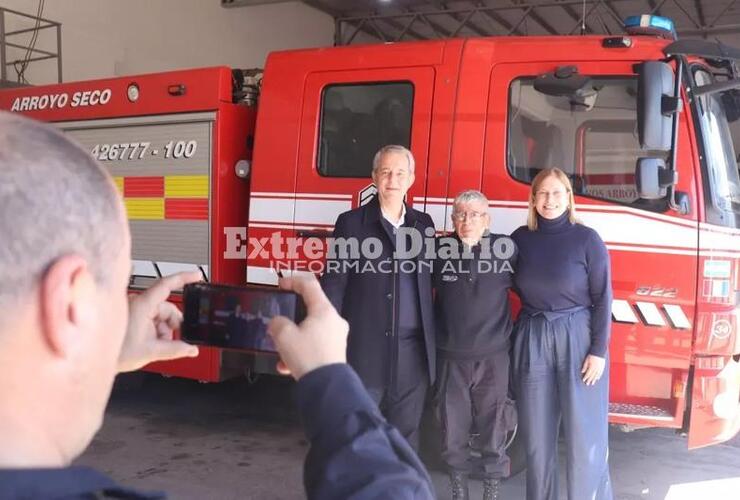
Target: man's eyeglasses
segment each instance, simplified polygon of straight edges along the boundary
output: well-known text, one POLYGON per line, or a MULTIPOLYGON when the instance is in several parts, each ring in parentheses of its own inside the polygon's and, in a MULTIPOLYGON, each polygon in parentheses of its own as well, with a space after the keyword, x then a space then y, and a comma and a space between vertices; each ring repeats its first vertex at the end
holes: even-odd
POLYGON ((452 214, 452 218, 458 221, 470 220, 471 221, 477 221, 484 217, 487 213, 483 212, 469 211, 471 212, 456 212, 452 214))

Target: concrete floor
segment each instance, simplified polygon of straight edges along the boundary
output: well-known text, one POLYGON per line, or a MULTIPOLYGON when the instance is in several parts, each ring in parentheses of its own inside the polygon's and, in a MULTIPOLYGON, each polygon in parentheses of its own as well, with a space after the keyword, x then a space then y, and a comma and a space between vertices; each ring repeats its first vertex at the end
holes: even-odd
MULTIPOLYGON (((201 384, 191 381, 136 374, 125 378, 114 390, 103 428, 78 463, 93 466, 109 474, 123 484, 145 490, 166 490, 173 499, 286 499, 303 498, 301 478, 303 458, 307 449, 290 397, 290 380, 266 376, 251 386, 243 379, 217 384, 201 384)), ((690 452, 686 450, 686 442, 671 431, 654 429, 623 433, 613 429, 610 436, 612 477, 616 498, 622 500, 737 500, 740 496, 740 436, 725 444, 690 452)), ((524 499, 524 473, 503 483, 502 499, 524 499)), ((447 482, 444 474, 433 470, 432 475, 441 499, 447 497, 447 482)), ((480 482, 471 485, 471 498, 481 498, 480 482)))

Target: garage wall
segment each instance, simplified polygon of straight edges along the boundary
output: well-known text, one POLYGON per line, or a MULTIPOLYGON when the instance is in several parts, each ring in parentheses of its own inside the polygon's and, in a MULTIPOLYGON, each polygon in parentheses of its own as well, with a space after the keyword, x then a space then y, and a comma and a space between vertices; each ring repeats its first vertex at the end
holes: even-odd
MULTIPOLYGON (((292 2, 251 7, 223 8, 217 0, 46 0, 43 17, 62 23, 63 81, 71 81, 212 65, 226 65, 234 67, 262 67, 267 53, 274 50, 332 45, 334 23, 330 16, 298 2, 292 2)), ((31 84, 56 83, 56 62, 31 63, 25 75, 31 84)), ((19 11, 36 14, 38 0, 0 0, 0 6, 19 11)), ((53 29, 41 30, 36 47, 53 51, 56 36, 53 29)), ((29 20, 19 24, 12 15, 7 30, 31 27, 29 20)), ((22 57, 21 51, 9 52, 9 60, 22 57)), ((9 66, 8 77, 14 81, 17 73, 9 66)), ((31 39, 29 35, 18 36, 17 43, 31 39)))

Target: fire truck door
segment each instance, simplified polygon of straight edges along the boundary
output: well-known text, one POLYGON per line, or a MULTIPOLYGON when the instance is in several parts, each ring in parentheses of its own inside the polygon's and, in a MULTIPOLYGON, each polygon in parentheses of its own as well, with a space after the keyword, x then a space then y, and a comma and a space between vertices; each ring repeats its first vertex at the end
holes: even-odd
MULTIPOLYGON (((591 76, 594 93, 590 99, 545 95, 534 88, 534 78, 567 63, 539 62, 496 65, 491 77, 483 184, 484 193, 492 200, 493 225, 497 232, 510 232, 526 222, 527 202, 532 179, 541 169, 556 166, 565 171, 573 185, 578 218, 585 224, 597 230, 609 249, 614 293, 610 350, 610 419, 616 422, 681 427, 691 355, 697 269, 697 208, 684 216, 668 207, 666 199, 649 201, 638 199, 634 172, 637 158, 661 153, 641 151, 635 130, 637 90, 631 62, 579 62, 578 73, 591 76), (508 103, 504 114, 500 103, 508 103)), ((681 115, 679 131, 679 189, 696 200, 696 187, 685 115, 681 115)))
POLYGON ((384 145, 399 144, 410 148, 415 156, 415 182, 408 194, 407 200, 425 196, 434 72, 433 68, 415 67, 318 73, 310 74, 306 81, 300 137, 294 225, 298 235, 321 235, 330 233, 338 214, 368 202, 376 192, 371 179, 372 160, 377 150, 384 145))

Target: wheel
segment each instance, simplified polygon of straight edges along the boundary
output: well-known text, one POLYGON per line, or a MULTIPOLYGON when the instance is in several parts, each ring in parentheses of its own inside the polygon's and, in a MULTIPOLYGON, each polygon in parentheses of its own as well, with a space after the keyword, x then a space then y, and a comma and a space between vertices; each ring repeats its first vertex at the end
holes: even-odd
MULTIPOLYGON (((514 429, 508 434, 506 444, 506 452, 510 460, 510 474, 505 480, 513 477, 519 474, 526 468, 526 456, 522 437, 518 430, 518 426, 515 425, 514 429)), ((472 454, 480 457, 480 453, 475 449, 475 441, 478 434, 471 434, 471 444, 472 454)), ((483 480, 483 474, 474 472, 470 477, 483 480)))
POLYGON ((512 432, 507 443, 507 453, 510 459, 510 473, 509 478, 512 478, 522 472, 526 467, 526 453, 524 445, 524 440, 521 432, 518 432, 518 426, 516 426, 512 432))

